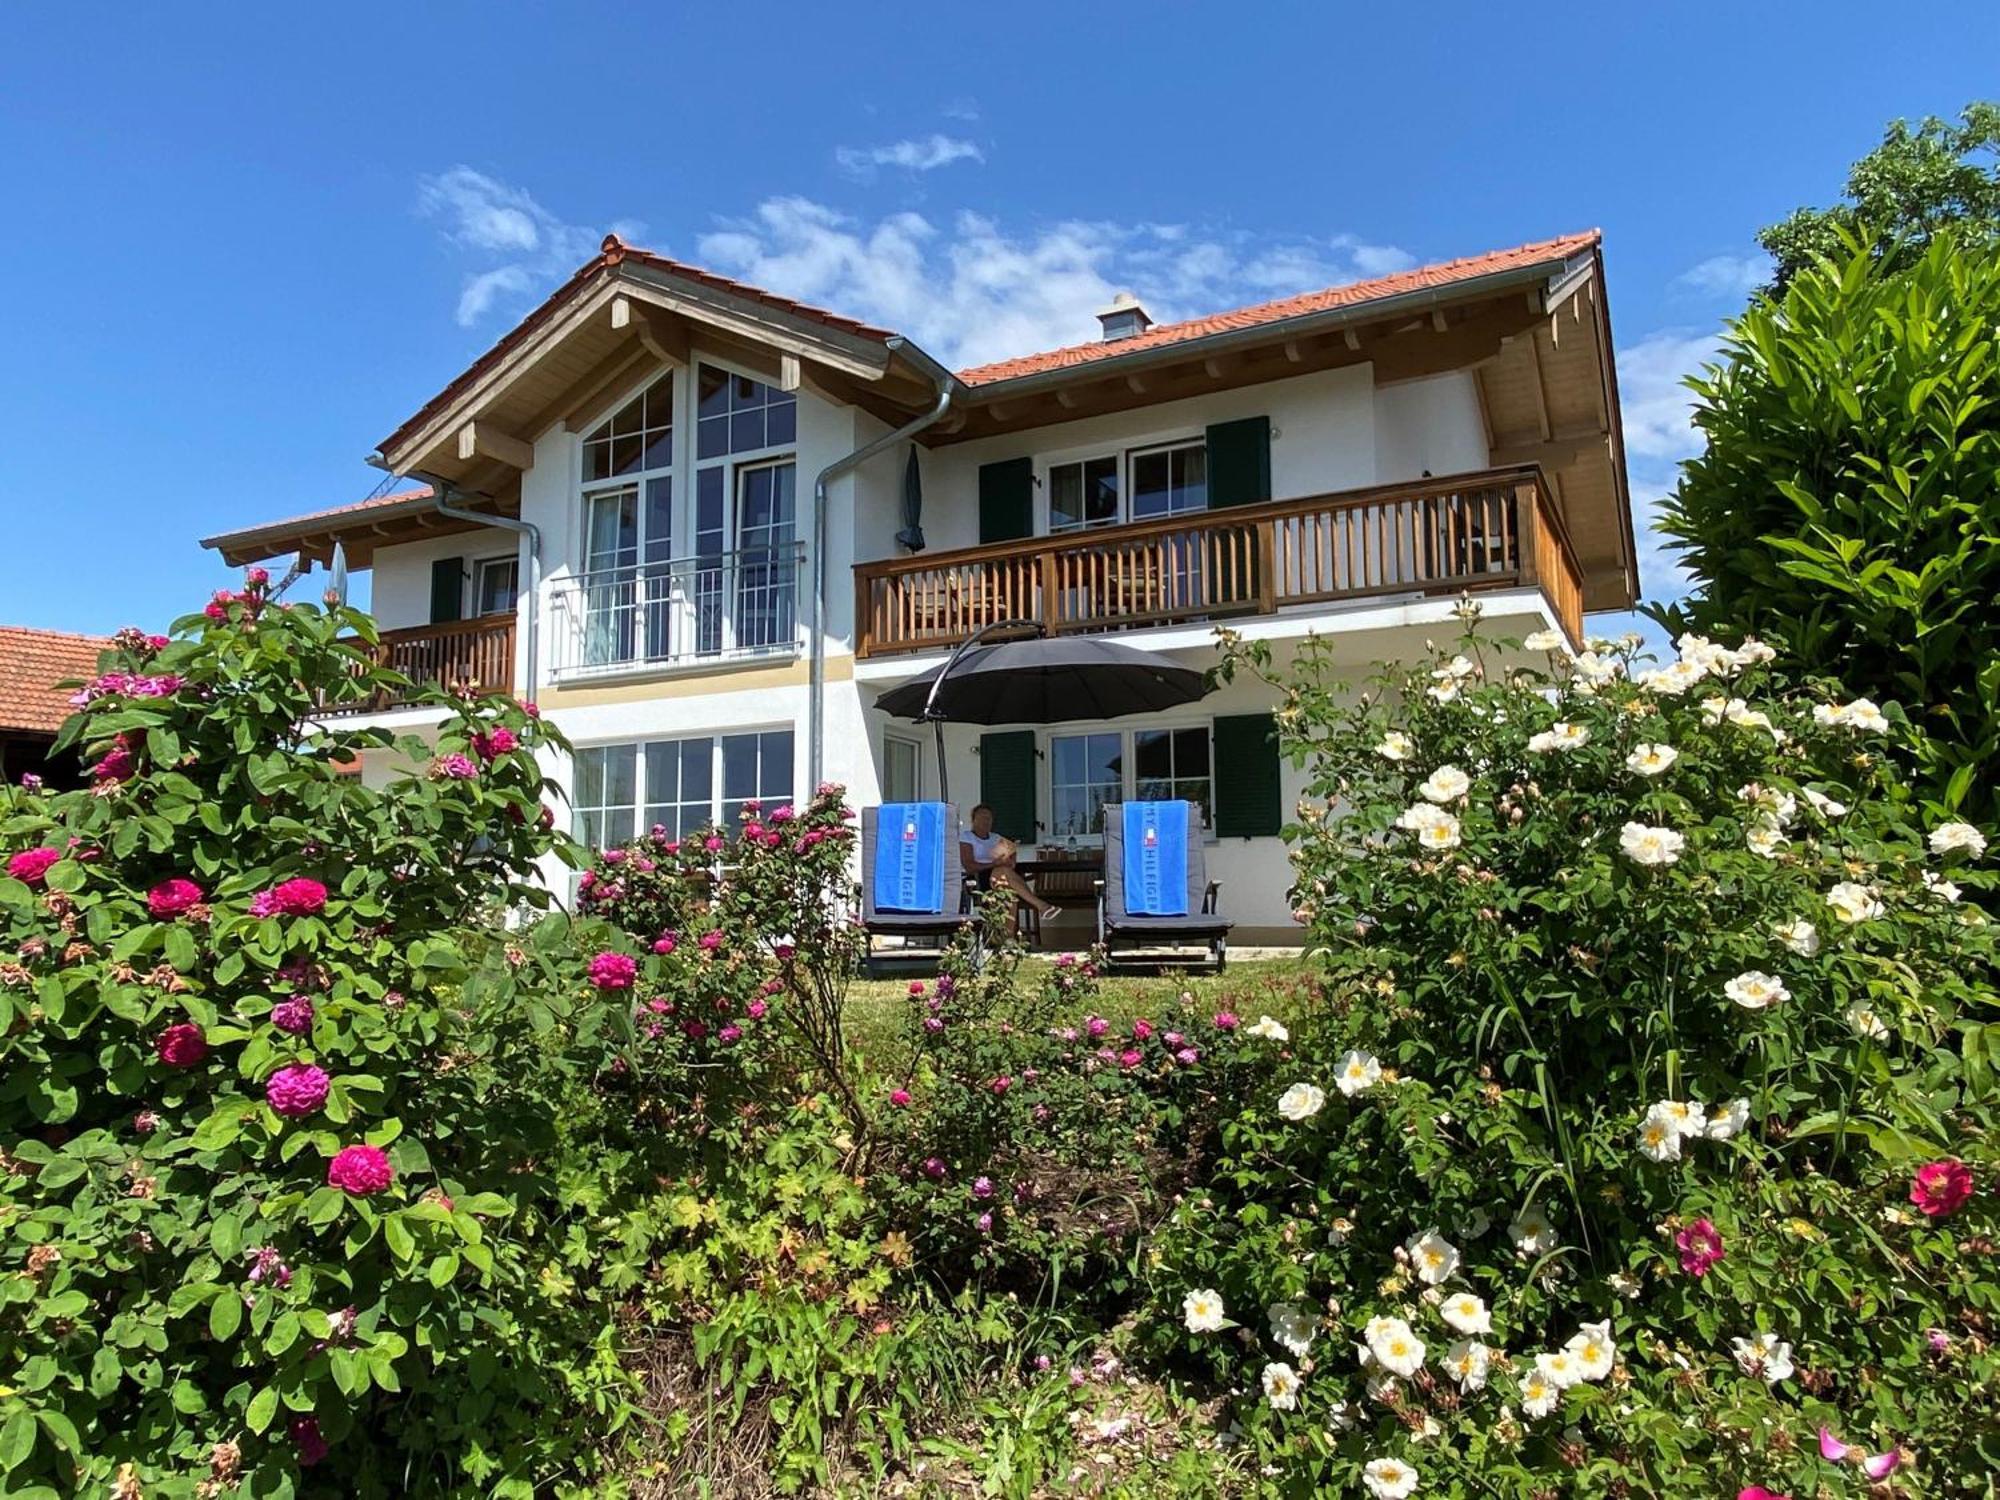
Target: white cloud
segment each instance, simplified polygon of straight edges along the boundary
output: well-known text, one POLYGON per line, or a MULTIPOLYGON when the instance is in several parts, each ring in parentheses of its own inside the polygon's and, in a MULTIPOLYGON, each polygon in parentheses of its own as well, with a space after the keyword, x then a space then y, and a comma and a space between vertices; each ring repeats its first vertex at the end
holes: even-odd
POLYGON ((1665 603, 1686 594, 1692 581, 1654 527, 1662 502, 1675 486, 1679 462, 1701 451, 1702 439, 1690 420, 1695 398, 1684 381, 1721 357, 1721 333, 1666 328, 1616 352, 1642 598, 1665 603))
POLYGON ((1121 289, 1132 289, 1156 320, 1165 321, 1355 279, 1412 263, 1406 252, 1349 236, 1271 241, 1184 224, 1134 224, 1070 220, 1016 232, 985 215, 963 210, 944 225, 909 211, 866 222, 800 196, 768 199, 748 218, 728 223, 698 240, 697 260, 748 282, 896 328, 948 363, 973 364, 1096 338, 1095 314, 1121 289))
MULTIPOLYGON (((439 223, 446 242, 475 260, 491 263, 467 272, 456 309, 457 322, 469 327, 497 308, 517 309, 566 276, 597 252, 604 230, 568 223, 541 205, 531 194, 463 164, 419 180, 418 205, 419 213, 439 223)), ((639 232, 637 224, 613 224, 612 229, 629 237, 639 232)))
POLYGON ((1741 300, 1769 282, 1774 265, 1766 254, 1758 252, 1750 255, 1721 254, 1709 257, 1677 276, 1671 284, 1672 290, 1727 300, 1741 300))
POLYGON ((862 148, 844 146, 836 149, 834 158, 843 170, 855 176, 866 177, 879 168, 890 167, 912 172, 927 172, 960 161, 984 162, 984 156, 979 146, 970 141, 934 133, 924 138, 900 140, 889 144, 862 148))

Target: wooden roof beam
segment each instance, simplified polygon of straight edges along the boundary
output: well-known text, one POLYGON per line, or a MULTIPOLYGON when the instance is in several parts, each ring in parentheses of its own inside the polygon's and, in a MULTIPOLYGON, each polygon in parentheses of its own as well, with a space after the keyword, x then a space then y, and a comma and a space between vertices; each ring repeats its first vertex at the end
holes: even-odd
POLYGON ((457 454, 460 462, 469 462, 477 458, 491 459, 523 472, 533 468, 534 450, 531 444, 484 421, 468 421, 457 432, 457 454))

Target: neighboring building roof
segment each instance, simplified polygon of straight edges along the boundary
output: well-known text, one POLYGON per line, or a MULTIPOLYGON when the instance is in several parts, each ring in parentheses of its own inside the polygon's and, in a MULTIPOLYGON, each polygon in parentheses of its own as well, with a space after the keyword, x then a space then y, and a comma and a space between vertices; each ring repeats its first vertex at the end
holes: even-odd
POLYGON ((1599 245, 1601 232, 1593 230, 1441 263, 1175 323, 1157 325, 1143 333, 1115 340, 1098 340, 957 371, 958 380, 975 387, 1076 366, 1195 339, 1257 327, 1424 290, 1432 290, 1485 276, 1559 261, 1599 245))
POLYGON ((312 524, 321 520, 345 518, 363 513, 390 509, 431 498, 433 492, 429 486, 419 486, 411 489, 269 522, 258 523, 254 527, 203 539, 200 545, 214 549, 251 536, 271 532, 286 532, 298 529, 312 529, 312 524))
POLYGON ((0 730, 53 734, 72 711, 68 690, 57 689, 56 682, 95 676, 99 654, 112 644, 107 638, 22 627, 0 626, 0 730))

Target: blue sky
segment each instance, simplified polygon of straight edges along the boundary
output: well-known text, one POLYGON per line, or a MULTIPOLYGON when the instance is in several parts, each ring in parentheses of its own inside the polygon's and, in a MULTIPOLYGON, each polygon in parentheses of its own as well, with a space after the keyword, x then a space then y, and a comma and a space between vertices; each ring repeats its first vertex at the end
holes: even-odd
MULTIPOLYGON (((95 630, 163 623, 229 579, 197 536, 362 498, 378 481, 361 457, 617 227, 637 242, 900 327, 950 361, 984 358, 1089 336, 1107 287, 1135 287, 1157 316, 1183 315, 1594 225, 1603 227, 1636 496, 1657 496, 1689 442, 1677 377, 1698 364, 1758 273, 1753 231, 1801 202, 1826 202, 1889 117, 1947 113, 1994 89, 2000 10, 1989 4, 1880 6, 1687 3, 1512 15, 1491 4, 1192 6, 1149 4, 896 7, 523 4, 11 8, 0 63, 0 622, 95 630)), ((1649 592, 1670 592, 1673 578, 1649 558, 1649 592)))

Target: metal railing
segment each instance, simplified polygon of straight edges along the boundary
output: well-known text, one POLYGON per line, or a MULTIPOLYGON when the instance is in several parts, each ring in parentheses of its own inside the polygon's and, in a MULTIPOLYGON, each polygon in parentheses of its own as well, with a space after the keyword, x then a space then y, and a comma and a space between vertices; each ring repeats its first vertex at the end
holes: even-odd
POLYGON ((793 654, 799 649, 799 593, 803 544, 789 541, 780 545, 596 571, 556 584, 551 591, 549 617, 553 676, 568 679, 638 667, 793 654))

